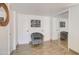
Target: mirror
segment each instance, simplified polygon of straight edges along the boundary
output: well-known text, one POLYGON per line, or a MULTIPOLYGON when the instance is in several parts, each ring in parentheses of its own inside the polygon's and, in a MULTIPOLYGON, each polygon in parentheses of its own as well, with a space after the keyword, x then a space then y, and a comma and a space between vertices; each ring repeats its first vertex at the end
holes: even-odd
POLYGON ((4 26, 8 25, 9 21, 9 11, 7 5, 4 3, 0 3, 0 26, 4 26))
POLYGON ((4 14, 5 16, 4 12, 5 12, 3 8, 1 6, 0 11, 0 22, 4 21, 4 17, 5 19, 4 14))

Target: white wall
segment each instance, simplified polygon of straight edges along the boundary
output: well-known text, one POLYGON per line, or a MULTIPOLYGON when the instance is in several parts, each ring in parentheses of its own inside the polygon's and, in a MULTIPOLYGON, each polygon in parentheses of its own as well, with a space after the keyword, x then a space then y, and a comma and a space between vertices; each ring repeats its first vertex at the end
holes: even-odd
POLYGON ((68 44, 69 48, 70 48, 75 51, 79 53, 79 5, 77 6, 76 6, 69 8, 69 42, 68 40, 69 46, 68 44))
POLYGON ((18 44, 22 44, 29 43, 31 40, 31 33, 35 32, 39 32, 43 34, 44 36, 44 41, 50 40, 50 17, 48 16, 43 16, 31 15, 27 15, 19 13, 17 13, 17 17, 18 23, 17 22, 18 28, 18 44), (29 27, 31 26, 31 19, 40 20, 41 20, 41 27, 39 28, 33 28, 29 27))
POLYGON ((17 14, 16 18, 17 16, 17 25, 16 23, 17 27, 17 34, 18 32, 17 37, 18 35, 17 40, 18 44, 22 43, 23 41, 23 22, 24 18, 23 15, 19 14, 17 14))

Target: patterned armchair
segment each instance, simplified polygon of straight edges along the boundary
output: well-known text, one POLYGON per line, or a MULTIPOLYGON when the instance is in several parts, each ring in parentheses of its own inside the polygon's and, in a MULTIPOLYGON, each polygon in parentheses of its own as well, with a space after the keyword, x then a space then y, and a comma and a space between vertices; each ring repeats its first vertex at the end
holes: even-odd
POLYGON ((31 34, 32 43, 33 45, 42 44, 43 42, 43 35, 40 33, 36 32, 31 34))

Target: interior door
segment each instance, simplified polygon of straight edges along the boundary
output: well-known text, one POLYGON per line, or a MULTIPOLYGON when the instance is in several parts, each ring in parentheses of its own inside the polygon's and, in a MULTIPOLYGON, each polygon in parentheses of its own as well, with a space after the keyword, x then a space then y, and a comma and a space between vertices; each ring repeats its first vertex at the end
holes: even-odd
POLYGON ((30 37, 31 39, 30 34, 30 26, 32 26, 28 24, 30 24, 30 18, 28 16, 24 15, 23 18, 24 16, 23 21, 23 44, 27 44, 30 43, 31 40, 30 37))
POLYGON ((18 17, 17 20, 18 20, 17 23, 18 27, 17 25, 18 29, 18 33, 17 31, 18 35, 17 33, 18 37, 18 41, 17 39, 19 45, 20 44, 25 44, 29 43, 30 39, 29 28, 30 25, 28 25, 29 21, 27 20, 29 20, 27 16, 22 14, 18 14, 17 17, 18 17))

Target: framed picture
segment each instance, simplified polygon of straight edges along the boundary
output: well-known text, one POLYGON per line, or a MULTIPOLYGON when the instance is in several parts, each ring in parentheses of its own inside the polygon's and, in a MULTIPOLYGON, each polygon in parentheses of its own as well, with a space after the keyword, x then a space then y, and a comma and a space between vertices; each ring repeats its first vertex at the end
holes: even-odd
POLYGON ((31 27, 41 27, 41 21, 39 20, 31 20, 31 27))
POLYGON ((65 22, 63 21, 60 22, 60 27, 65 27, 65 22))

